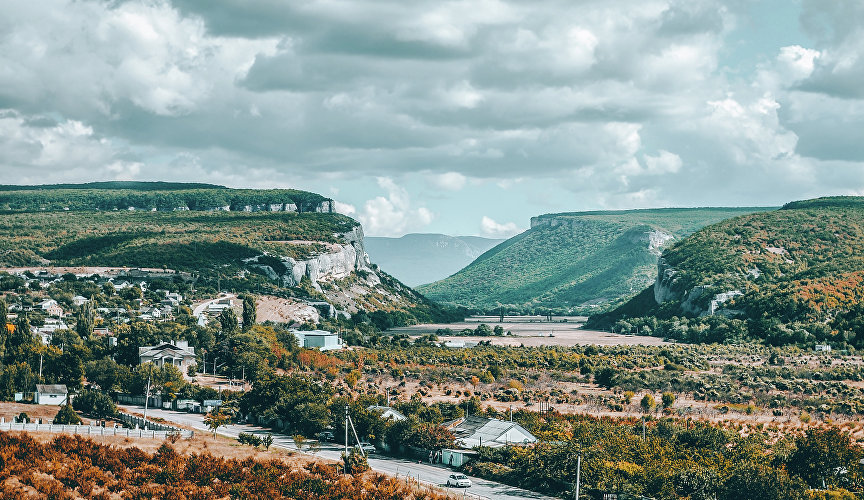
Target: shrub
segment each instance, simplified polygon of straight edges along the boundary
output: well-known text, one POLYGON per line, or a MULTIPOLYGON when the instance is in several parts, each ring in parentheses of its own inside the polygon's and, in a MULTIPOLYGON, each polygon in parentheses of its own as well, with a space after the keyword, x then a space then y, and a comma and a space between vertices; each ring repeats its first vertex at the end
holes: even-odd
POLYGON ((254 434, 248 433, 240 433, 237 439, 241 444, 245 444, 256 447, 262 444, 262 439, 254 434))
POLYGON ((100 391, 85 389, 73 399, 73 407, 78 411, 96 418, 107 418, 115 416, 117 412, 116 406, 110 397, 106 394, 100 391))
POLYGON ((81 423, 80 417, 78 416, 70 405, 67 404, 62 406, 57 414, 53 420, 54 425, 55 424, 72 425, 81 423))

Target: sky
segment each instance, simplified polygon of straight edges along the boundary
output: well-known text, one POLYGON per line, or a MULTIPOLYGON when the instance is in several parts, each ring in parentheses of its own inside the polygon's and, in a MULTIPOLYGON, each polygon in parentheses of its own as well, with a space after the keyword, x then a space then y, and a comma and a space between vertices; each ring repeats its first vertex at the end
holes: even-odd
POLYGON ((38 2, 0 1, 0 184, 35 184, 105 180, 152 180, 208 182, 234 187, 306 189, 334 198, 340 211, 362 221, 366 235, 395 236, 415 232, 508 237, 527 228, 532 215, 569 211, 686 206, 767 206, 823 195, 864 195, 864 2, 829 0, 468 0, 146 0, 45 0, 38 2))

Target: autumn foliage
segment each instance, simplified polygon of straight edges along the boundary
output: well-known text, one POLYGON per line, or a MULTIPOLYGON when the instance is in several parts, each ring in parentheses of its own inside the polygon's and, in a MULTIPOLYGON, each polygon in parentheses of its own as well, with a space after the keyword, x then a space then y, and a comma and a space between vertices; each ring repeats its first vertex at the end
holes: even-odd
POLYGON ((205 454, 181 455, 168 444, 163 444, 154 455, 135 448, 121 448, 103 445, 79 436, 60 435, 43 445, 26 434, 0 432, 0 498, 9 499, 31 498, 34 493, 43 498, 61 499, 74 498, 161 498, 184 499, 251 498, 327 500, 332 499, 435 499, 444 497, 417 491, 394 479, 372 473, 356 476, 342 475, 336 466, 313 463, 302 470, 280 460, 227 459, 205 454))

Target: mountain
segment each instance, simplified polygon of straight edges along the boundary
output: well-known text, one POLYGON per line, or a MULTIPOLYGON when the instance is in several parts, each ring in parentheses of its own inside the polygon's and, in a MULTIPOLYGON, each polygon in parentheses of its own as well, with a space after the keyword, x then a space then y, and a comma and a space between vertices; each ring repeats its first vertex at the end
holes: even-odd
MULTIPOLYGON (((650 330, 658 331, 656 321, 679 317, 703 318, 701 322, 709 328, 747 328, 741 333, 776 344, 812 341, 848 342, 860 348, 864 345, 864 198, 859 197, 831 197, 790 203, 778 210, 741 216, 706 227, 667 249, 659 260, 654 284, 621 308, 590 320, 596 326, 610 325, 626 317, 630 326, 652 323, 650 330), (722 321, 722 317, 747 321, 739 324, 722 321), (646 323, 635 318, 655 318, 646 323)), ((660 332, 665 336, 694 340, 681 333, 660 332)))
POLYGON ((608 211, 549 214, 532 218, 530 229, 491 249, 453 276, 418 288, 425 296, 440 302, 490 310, 502 304, 514 309, 550 308, 569 311, 597 309, 617 304, 641 290, 655 279, 657 258, 665 246, 705 226, 727 218, 769 209, 746 207, 742 208, 697 208, 608 211))
POLYGON ((0 224, 4 229, 0 244, 0 267, 76 266, 99 267, 133 267, 165 269, 196 277, 196 288, 213 287, 329 302, 338 309, 349 311, 402 311, 410 318, 427 321, 441 310, 418 293, 372 265, 366 253, 362 227, 351 218, 332 212, 332 201, 315 193, 293 190, 237 190, 214 186, 150 183, 47 186, 18 186, 0 193, 0 224))
POLYGON ((451 236, 440 234, 408 234, 399 238, 373 237, 366 237, 366 248, 372 261, 388 271, 396 278, 410 286, 415 286, 440 280, 460 270, 488 250, 506 240, 500 239, 491 239, 473 236, 451 236))

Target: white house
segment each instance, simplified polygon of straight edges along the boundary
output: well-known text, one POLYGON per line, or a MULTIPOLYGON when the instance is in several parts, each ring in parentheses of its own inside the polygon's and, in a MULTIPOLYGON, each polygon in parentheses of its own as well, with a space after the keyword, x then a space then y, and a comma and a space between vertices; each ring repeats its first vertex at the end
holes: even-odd
POLYGON ((81 306, 86 303, 89 302, 89 299, 79 295, 72 297, 72 303, 76 306, 81 306))
POLYGON ((152 346, 139 347, 139 364, 152 363, 158 367, 168 364, 177 367, 185 377, 190 366, 196 363, 196 359, 194 347, 189 347, 187 341, 171 341, 152 346))
POLYGON ((512 444, 528 444, 536 442, 537 438, 517 423, 496 419, 474 416, 469 416, 443 424, 455 435, 457 443, 466 448, 471 448, 478 446, 500 447, 512 444))
POLYGON ((49 316, 62 317, 63 315, 63 311, 62 307, 58 304, 56 300, 50 299, 44 301, 39 304, 40 308, 49 316))
POLYGON ((39 337, 44 345, 50 345, 55 330, 68 329, 68 327, 62 319, 50 318, 46 318, 44 325, 40 327, 33 327, 32 329, 34 334, 39 337))
POLYGON ((36 387, 35 399, 34 403, 42 405, 52 405, 59 406, 67 403, 68 397, 68 391, 66 386, 61 384, 47 385, 37 384, 36 387))
POLYGON ((367 407, 367 411, 375 412, 379 413, 380 418, 387 420, 400 421, 408 419, 404 414, 393 408, 388 406, 383 406, 374 405, 367 407))
POLYGON ((321 330, 304 331, 294 330, 290 331, 297 337, 299 346, 306 348, 316 348, 322 351, 342 349, 344 345, 342 340, 338 334, 321 330))

